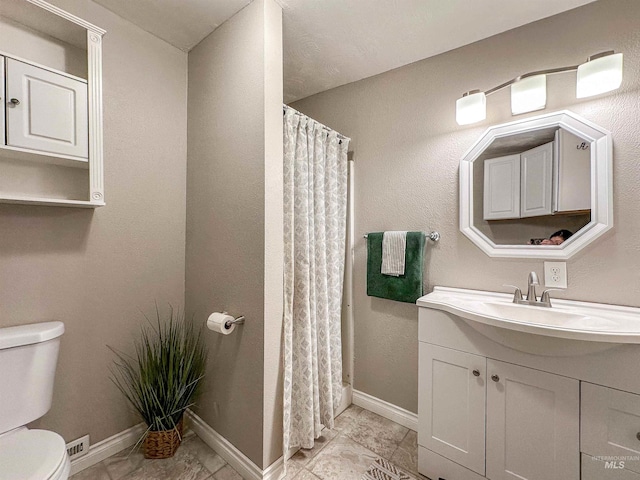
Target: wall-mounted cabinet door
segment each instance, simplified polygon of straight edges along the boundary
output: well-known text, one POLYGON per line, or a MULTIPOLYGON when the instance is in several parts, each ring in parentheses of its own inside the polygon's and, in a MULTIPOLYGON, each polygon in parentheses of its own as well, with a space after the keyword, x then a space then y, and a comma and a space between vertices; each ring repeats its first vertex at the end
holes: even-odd
POLYGON ((6 70, 7 116, 7 145, 57 154, 84 158, 88 158, 88 132, 87 83, 9 58, 6 58, 6 70))
POLYGON ((520 155, 512 155, 485 160, 484 166, 483 220, 511 219, 520 217, 520 167, 520 155))
POLYGON ((521 189, 520 214, 521 218, 548 215, 552 214, 553 208, 552 204, 553 192, 552 186, 553 172, 553 141, 522 153, 521 156, 521 189))
POLYGON ((485 471, 485 394, 486 380, 485 376, 486 358, 471 354, 420 342, 419 349, 419 413, 418 444, 482 475, 485 471))
POLYGON ((493 360, 487 360, 487 374, 491 378, 487 383, 487 478, 494 480, 580 480, 579 410, 579 382, 573 379, 493 360))

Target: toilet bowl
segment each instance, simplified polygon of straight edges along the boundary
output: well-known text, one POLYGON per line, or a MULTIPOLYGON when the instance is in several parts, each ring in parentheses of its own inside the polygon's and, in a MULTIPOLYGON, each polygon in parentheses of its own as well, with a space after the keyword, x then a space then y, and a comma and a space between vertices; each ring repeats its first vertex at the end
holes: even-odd
POLYGON ((55 370, 59 348, 60 337, 64 331, 64 325, 60 322, 47 322, 14 327, 0 328, 0 383, 3 387, 0 391, 0 480, 67 480, 70 472, 70 462, 64 439, 57 433, 45 430, 26 428, 26 424, 44 415, 51 407, 55 370))

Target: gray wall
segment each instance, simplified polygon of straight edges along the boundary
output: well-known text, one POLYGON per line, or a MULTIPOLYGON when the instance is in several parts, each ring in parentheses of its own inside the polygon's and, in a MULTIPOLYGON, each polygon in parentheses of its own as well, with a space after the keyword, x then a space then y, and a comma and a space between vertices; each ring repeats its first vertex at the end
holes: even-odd
POLYGON ((500 291, 502 284, 523 284, 530 269, 542 274, 542 261, 533 260, 490 259, 458 231, 458 164, 467 149, 489 125, 511 121, 508 89, 488 98, 488 120, 464 128, 455 124, 455 101, 465 90, 489 88, 525 72, 579 63, 592 54, 611 49, 625 53, 625 73, 622 88, 614 93, 579 101, 575 97, 575 73, 549 77, 547 112, 567 108, 612 131, 614 140, 614 187, 615 229, 568 261, 569 289, 556 296, 589 301, 639 306, 640 254, 638 243, 640 232, 638 190, 640 171, 637 165, 639 129, 640 42, 637 20, 640 16, 640 3, 635 0, 603 0, 398 69, 301 100, 292 106, 352 138, 355 155, 355 257, 354 280, 355 343, 355 388, 416 413, 417 409, 417 307, 366 296, 364 232, 386 230, 439 230, 442 236, 440 244, 428 246, 426 268, 427 289, 440 285, 500 291))
MULTIPOLYGON (((256 0, 217 29, 189 53, 186 297, 187 311, 203 322, 212 311, 226 311, 234 315, 246 315, 246 323, 228 337, 207 332, 210 355, 205 392, 196 411, 205 421, 259 466, 263 466, 263 431, 273 429, 274 406, 264 415, 264 359, 271 357, 272 348, 279 348, 279 337, 265 336, 265 329, 278 319, 277 310, 266 296, 273 273, 265 270, 266 252, 278 255, 272 230, 265 233, 265 218, 273 218, 279 204, 271 205, 265 201, 265 184, 271 185, 270 172, 282 172, 282 132, 273 129, 274 121, 281 124, 282 81, 281 76, 281 42, 273 40, 281 26, 279 8, 270 0, 256 0), (279 148, 273 157, 273 139, 280 134, 279 148)), ((267 386, 272 390, 277 389, 277 378, 267 386)), ((281 228, 276 242, 282 242, 281 228)), ((279 218, 281 224, 282 213, 280 200, 279 218)))
POLYGON ((55 319, 65 322, 66 332, 62 338, 52 410, 34 426, 59 432, 68 441, 90 432, 93 444, 138 422, 120 394, 108 379, 108 369, 113 359, 105 344, 129 351, 132 337, 144 321, 142 313, 153 315, 155 300, 162 307, 170 302, 177 306, 184 302, 185 234, 187 55, 88 0, 53 0, 54 4, 107 30, 103 43, 105 191, 107 205, 94 211, 70 208, 0 205, 0 327, 55 319))

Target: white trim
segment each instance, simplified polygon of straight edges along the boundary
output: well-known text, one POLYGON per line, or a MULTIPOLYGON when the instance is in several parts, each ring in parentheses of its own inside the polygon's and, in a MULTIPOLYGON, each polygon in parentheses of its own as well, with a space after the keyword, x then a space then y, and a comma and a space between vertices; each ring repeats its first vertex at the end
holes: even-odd
MULTIPOLYGON (((283 456, 281 456, 266 469, 263 471, 261 479, 266 480, 279 480, 284 477, 285 472, 284 465, 283 456)), ((294 454, 297 450, 297 449, 293 451, 294 454)))
POLYGON ((336 417, 346 410, 353 402, 353 390, 351 385, 343 382, 342 389, 342 394, 341 401, 334 413, 334 417, 336 417))
POLYGON ((95 444, 90 446, 88 453, 76 459, 71 462, 71 475, 75 474, 92 466, 117 453, 126 448, 134 445, 142 436, 146 430, 146 426, 143 422, 124 431, 114 435, 95 444))
POLYGON ((104 35, 106 31, 92 24, 53 5, 43 0, 27 0, 27 1, 48 11, 54 14, 80 26, 90 31, 99 35, 104 35))
MULTIPOLYGON (((186 417, 189 419, 191 428, 198 437, 218 454, 246 480, 258 480, 263 478, 263 471, 236 447, 230 442, 202 420, 201 418, 190 410, 187 410, 186 417)), ((270 471, 270 467, 265 472, 270 471)))
POLYGON ((363 392, 353 389, 353 403, 358 406, 377 414, 406 427, 417 432, 418 422, 418 418, 417 414, 409 411, 363 392))

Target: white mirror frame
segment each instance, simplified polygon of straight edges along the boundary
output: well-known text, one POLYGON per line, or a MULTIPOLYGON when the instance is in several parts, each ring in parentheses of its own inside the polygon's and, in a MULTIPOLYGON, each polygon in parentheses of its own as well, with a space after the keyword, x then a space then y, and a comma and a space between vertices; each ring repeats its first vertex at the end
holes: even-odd
POLYGON ((460 164, 460 231, 490 257, 523 258, 567 259, 591 243, 613 227, 612 135, 609 131, 567 110, 524 119, 491 127, 475 142, 462 158, 460 164), (495 139, 503 137, 550 127, 560 127, 586 140, 591 142, 591 221, 560 246, 497 245, 473 225, 473 163, 495 139))

